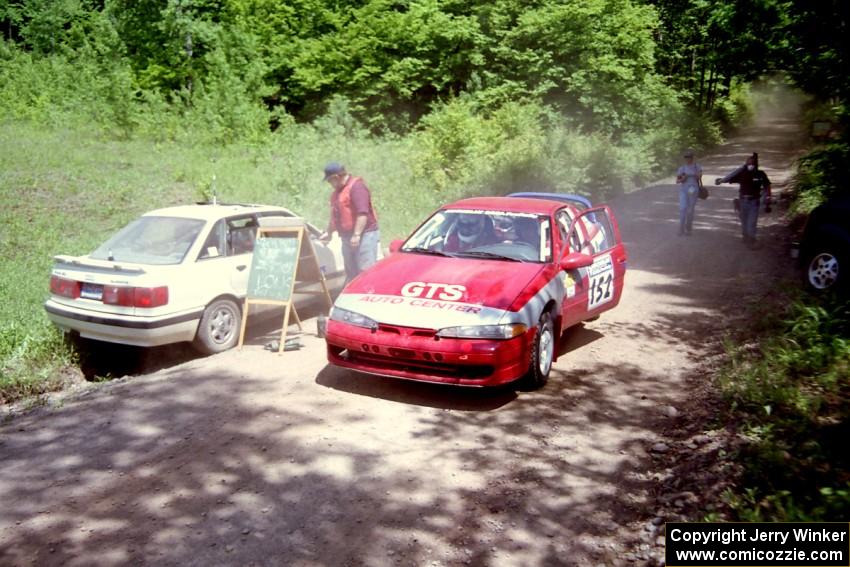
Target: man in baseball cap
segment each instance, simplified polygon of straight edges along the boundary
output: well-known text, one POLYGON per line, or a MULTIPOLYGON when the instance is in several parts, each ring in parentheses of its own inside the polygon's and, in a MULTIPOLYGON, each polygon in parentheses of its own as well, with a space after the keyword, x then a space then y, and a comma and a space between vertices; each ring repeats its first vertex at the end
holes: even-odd
POLYGON ((330 208, 331 212, 327 230, 320 239, 325 242, 329 242, 333 232, 337 232, 341 239, 343 256, 347 282, 376 262, 380 236, 376 215, 371 200, 371 193, 362 178, 350 175, 341 163, 333 161, 324 166, 324 180, 332 186, 333 190, 330 196, 330 208))

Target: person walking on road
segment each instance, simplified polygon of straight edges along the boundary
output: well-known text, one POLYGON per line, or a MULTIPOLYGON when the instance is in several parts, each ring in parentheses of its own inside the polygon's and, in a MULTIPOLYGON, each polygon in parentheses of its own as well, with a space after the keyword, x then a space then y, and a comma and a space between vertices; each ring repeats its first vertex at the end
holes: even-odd
POLYGON ((329 162, 324 169, 324 178, 333 188, 330 198, 330 217, 327 230, 321 237, 322 241, 327 242, 331 239, 333 232, 337 232, 341 240, 343 257, 347 283, 363 271, 376 263, 377 259, 380 236, 376 214, 372 204, 370 191, 363 180, 348 173, 343 165, 337 162, 329 162))
POLYGON ((758 166, 758 154, 754 153, 746 159, 745 164, 723 177, 715 180, 716 185, 727 183, 739 183, 739 195, 737 208, 741 224, 743 243, 752 248, 756 247, 756 232, 760 205, 763 197, 765 205, 765 212, 770 212, 771 196, 771 183, 767 176, 758 166))
POLYGON ((702 182, 702 167, 694 161, 694 152, 689 149, 684 152, 685 163, 679 167, 677 171, 676 182, 680 184, 679 193, 679 209, 680 217, 679 236, 686 235, 691 235, 695 208, 702 182))

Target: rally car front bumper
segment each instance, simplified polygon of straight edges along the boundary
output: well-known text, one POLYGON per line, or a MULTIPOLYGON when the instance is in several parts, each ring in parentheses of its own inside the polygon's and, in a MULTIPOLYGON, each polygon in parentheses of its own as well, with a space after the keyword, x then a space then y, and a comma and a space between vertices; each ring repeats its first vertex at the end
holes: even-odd
POLYGON ((371 329, 331 320, 327 324, 327 350, 329 363, 371 374, 421 381, 480 387, 502 385, 522 377, 529 368, 531 349, 537 328, 532 328, 522 335, 507 340, 439 338, 433 330, 383 325, 371 329))

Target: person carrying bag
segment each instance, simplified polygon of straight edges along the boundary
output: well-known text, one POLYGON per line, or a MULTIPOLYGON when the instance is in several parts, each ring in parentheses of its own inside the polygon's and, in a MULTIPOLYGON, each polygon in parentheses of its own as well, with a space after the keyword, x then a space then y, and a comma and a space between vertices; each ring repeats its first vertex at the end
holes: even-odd
POLYGON ((702 167, 694 161, 694 151, 689 149, 684 152, 685 163, 677 169, 676 183, 680 184, 679 193, 679 207, 680 217, 679 236, 686 235, 691 235, 696 203, 698 198, 704 199, 708 197, 708 193, 702 182, 702 167))

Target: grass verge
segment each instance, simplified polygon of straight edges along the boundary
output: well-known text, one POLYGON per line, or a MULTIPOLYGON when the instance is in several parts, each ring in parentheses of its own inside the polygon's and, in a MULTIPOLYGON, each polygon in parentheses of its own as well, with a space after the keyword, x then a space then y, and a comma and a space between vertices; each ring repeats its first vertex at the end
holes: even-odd
POLYGON ((846 450, 850 427, 850 302, 835 297, 817 298, 794 291, 770 303, 771 312, 762 315, 746 334, 756 337, 755 341, 730 350, 730 360, 720 377, 720 383, 727 405, 725 419, 734 424, 745 442, 737 457, 744 470, 738 490, 726 492, 727 500, 740 521, 847 521, 850 517, 850 453, 846 450))

